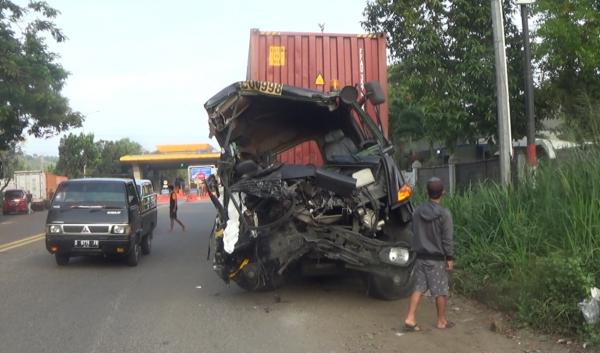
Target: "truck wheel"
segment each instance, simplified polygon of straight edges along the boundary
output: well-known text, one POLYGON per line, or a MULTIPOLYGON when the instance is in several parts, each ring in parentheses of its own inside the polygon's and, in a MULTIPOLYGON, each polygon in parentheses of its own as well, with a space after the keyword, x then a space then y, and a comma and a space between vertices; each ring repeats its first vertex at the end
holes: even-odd
POLYGON ((141 244, 141 251, 143 255, 147 255, 151 253, 151 246, 153 235, 153 234, 154 233, 150 232, 144 237, 143 238, 141 244))
POLYGON ((57 265, 62 266, 64 266, 68 264, 70 258, 69 255, 65 254, 55 254, 55 258, 57 265))
POLYGON ((234 279, 237 285, 243 289, 249 291, 257 291, 261 292, 274 290, 284 285, 285 281, 285 275, 279 275, 273 268, 260 270, 258 265, 255 263, 251 263, 244 268, 234 279))
POLYGON ((374 274, 367 274, 367 294, 374 298, 385 300, 395 300, 407 297, 414 291, 414 278, 411 267, 407 268, 403 268, 393 272, 388 275, 374 274))
POLYGON ((134 267, 137 266, 139 261, 141 249, 140 245, 136 243, 130 250, 127 256, 127 262, 128 266, 134 267))

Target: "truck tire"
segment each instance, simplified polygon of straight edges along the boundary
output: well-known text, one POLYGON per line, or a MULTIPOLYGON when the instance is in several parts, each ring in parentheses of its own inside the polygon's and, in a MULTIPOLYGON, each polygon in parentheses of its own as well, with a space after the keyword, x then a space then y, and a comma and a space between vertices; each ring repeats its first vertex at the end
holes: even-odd
POLYGON ((68 264, 70 259, 70 256, 67 254, 57 254, 59 253, 55 254, 55 259, 58 266, 64 266, 68 264))
POLYGON ((371 297, 383 300, 396 300, 404 298, 412 294, 414 287, 414 278, 411 267, 407 268, 402 268, 392 273, 388 276, 377 274, 367 274, 367 294, 371 297))
POLYGON ((135 243, 133 247, 130 250, 127 256, 127 265, 131 267, 134 267, 138 265, 140 256, 141 248, 140 244, 136 243, 135 243))
MULTIPOLYGON (((366 278, 367 294, 371 297, 384 300, 395 300, 407 297, 411 294, 414 288, 413 263, 409 266, 404 268, 392 267, 380 273, 368 273, 366 278)), ((413 236, 410 223, 403 224, 392 221, 387 224, 384 228, 385 238, 390 241, 398 242, 400 241, 410 245, 413 236)))
POLYGON ((153 234, 153 232, 151 231, 144 237, 143 238, 141 244, 141 251, 143 255, 147 255, 151 253, 151 249, 153 234))
POLYGON ((234 279, 234 280, 239 287, 247 291, 258 292, 272 291, 281 287, 285 284, 285 274, 281 275, 276 272, 274 268, 268 267, 261 270, 259 266, 255 263, 251 263, 242 270, 234 279), (257 279, 261 276, 261 280, 257 279))

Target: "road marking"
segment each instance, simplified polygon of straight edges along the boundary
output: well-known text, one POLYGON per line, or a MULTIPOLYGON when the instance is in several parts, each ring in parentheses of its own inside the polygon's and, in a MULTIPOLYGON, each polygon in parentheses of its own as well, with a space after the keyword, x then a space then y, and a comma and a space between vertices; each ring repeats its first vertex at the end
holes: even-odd
POLYGON ((36 242, 45 238, 45 233, 41 233, 36 235, 28 237, 18 240, 0 245, 0 253, 16 248, 36 242))
POLYGON ((1 225, 7 225, 15 223, 14 221, 5 221, 1 223, 0 224, 1 225))

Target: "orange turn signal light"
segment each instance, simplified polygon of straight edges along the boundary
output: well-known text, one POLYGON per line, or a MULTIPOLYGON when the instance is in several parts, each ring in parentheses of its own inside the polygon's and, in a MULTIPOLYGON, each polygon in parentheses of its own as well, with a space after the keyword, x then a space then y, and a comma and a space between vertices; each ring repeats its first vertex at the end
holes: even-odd
POLYGON ((337 79, 333 79, 330 84, 330 87, 331 91, 338 91, 340 86, 340 84, 338 80, 337 79))
POLYGON ((124 253, 125 251, 126 250, 122 247, 117 247, 116 250, 117 253, 124 253))
POLYGON ((412 189, 408 184, 404 184, 400 189, 397 194, 397 201, 401 203, 409 199, 412 195, 412 189))

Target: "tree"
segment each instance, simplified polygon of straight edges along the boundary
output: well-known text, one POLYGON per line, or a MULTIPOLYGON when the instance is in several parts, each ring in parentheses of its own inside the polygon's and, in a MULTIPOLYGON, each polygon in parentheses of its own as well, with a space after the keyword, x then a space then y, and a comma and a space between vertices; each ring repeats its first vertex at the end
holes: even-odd
POLYGON ((100 155, 99 161, 96 167, 95 174, 98 176, 113 176, 124 173, 119 161, 122 156, 130 154, 141 154, 143 150, 142 146, 138 143, 126 138, 115 141, 108 141, 100 140, 97 144, 100 155))
MULTIPOLYGON (((451 149, 459 142, 473 142, 481 138, 491 138, 496 135, 497 125, 494 54, 490 3, 485 1, 456 0, 452 1, 392 0, 369 1, 364 12, 366 18, 363 25, 366 30, 387 33, 392 63, 390 70, 390 122, 394 134, 408 134, 415 138, 424 137, 431 142, 441 142, 451 149)), ((521 39, 511 16, 506 15, 505 20, 512 120, 514 130, 524 132, 523 116, 521 39)), ((515 6, 509 1, 505 1, 505 14, 512 14, 515 6)))
POLYGON ((73 134, 61 138, 59 146, 59 159, 56 166, 57 173, 68 176, 70 178, 74 178, 91 175, 98 162, 99 154, 98 146, 94 142, 94 134, 81 134, 77 135, 73 134))
POLYGON ((46 38, 51 38, 57 42, 65 41, 65 36, 52 21, 60 13, 42 1, 32 1, 24 8, 8 0, 0 0, 0 72, 0 150, 4 150, 15 143, 23 140, 25 132, 36 137, 48 136, 81 125, 83 117, 80 113, 72 111, 67 99, 60 94, 69 73, 57 62, 58 56, 54 53, 50 52, 46 44, 46 38))
POLYGON ((0 152, 0 162, 2 163, 3 175, 0 175, 0 195, 4 191, 14 176, 14 171, 22 169, 23 163, 23 154, 19 146, 13 145, 12 147, 6 150, 0 152))
POLYGON ((583 139, 597 138, 600 131, 599 113, 600 109, 600 1, 594 0, 568 1, 538 0, 534 8, 534 13, 538 21, 536 35, 540 44, 536 46, 534 53, 540 72, 541 85, 536 100, 539 114, 547 118, 562 118, 570 129, 575 132, 576 137, 583 139))

